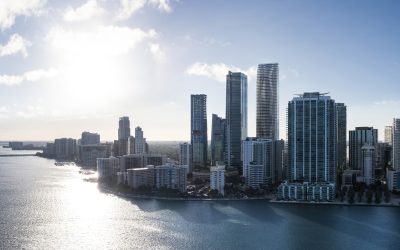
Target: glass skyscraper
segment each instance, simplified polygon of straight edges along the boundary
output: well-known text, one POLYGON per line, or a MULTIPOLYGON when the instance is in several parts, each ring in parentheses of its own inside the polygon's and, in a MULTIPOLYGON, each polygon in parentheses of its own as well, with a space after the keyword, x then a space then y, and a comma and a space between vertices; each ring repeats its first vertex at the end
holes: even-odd
POLYGON ((335 101, 328 96, 316 92, 311 93, 305 93, 289 102, 288 109, 288 140, 290 181, 298 182, 319 183, 335 183, 336 176, 336 149, 337 137, 335 101))
POLYGON ((247 76, 240 72, 231 72, 229 71, 226 77, 226 162, 228 169, 234 167, 241 171, 241 142, 246 139, 247 135, 247 76))
POLYGON ((336 103, 336 108, 337 130, 337 164, 338 168, 342 169, 346 166, 347 156, 347 108, 344 103, 336 103))
POLYGON ((225 134, 226 120, 220 117, 213 113, 212 117, 212 121, 211 142, 211 163, 214 167, 215 166, 217 162, 223 162, 225 157, 224 158, 225 138, 225 134))
POLYGON ((256 134, 258 138, 261 138, 275 140, 279 139, 279 123, 278 100, 278 92, 279 70, 278 63, 271 63, 269 64, 259 64, 257 71, 257 99, 256 126, 256 134))
POLYGON ((207 137, 207 123, 206 100, 206 95, 202 94, 197 95, 191 95, 191 137, 192 151, 193 167, 206 167, 207 161, 207 148, 208 144, 207 137))

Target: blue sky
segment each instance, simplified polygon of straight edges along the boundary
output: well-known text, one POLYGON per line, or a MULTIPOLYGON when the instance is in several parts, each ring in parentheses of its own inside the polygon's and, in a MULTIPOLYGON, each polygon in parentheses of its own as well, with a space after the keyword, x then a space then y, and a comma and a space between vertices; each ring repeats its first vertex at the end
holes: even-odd
POLYGON ((278 62, 280 66, 280 116, 281 136, 285 137, 285 107, 294 94, 309 91, 329 92, 332 98, 348 106, 348 130, 358 126, 372 126, 377 127, 383 140, 383 127, 390 124, 393 117, 400 117, 400 35, 398 26, 400 22, 400 1, 230 1, 106 0, 47 1, 41 0, 1 0, 0 5, 0 140, 48 140, 65 136, 78 138, 83 130, 100 133, 102 140, 111 140, 117 137, 118 116, 128 115, 131 119, 131 127, 141 126, 148 140, 188 140, 190 136, 190 94, 207 94, 209 125, 211 129, 211 113, 225 116, 225 76, 228 70, 245 72, 249 77, 249 135, 255 136, 255 70, 258 63, 278 62))

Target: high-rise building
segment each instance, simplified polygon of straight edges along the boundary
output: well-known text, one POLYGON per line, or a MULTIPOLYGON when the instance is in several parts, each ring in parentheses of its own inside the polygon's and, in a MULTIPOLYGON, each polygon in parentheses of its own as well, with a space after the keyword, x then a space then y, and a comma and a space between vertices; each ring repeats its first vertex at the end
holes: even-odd
POLYGON ((226 77, 226 148, 225 146, 226 154, 226 161, 228 170, 231 168, 235 168, 241 171, 241 141, 246 139, 247 135, 247 76, 240 72, 229 72, 226 77))
POLYGON ((61 138, 59 139, 55 139, 54 145, 55 155, 56 159, 65 160, 74 160, 77 154, 76 144, 76 140, 71 138, 61 138))
POLYGON ((210 169, 210 188, 213 190, 218 190, 219 193, 223 195, 224 195, 225 177, 225 166, 223 165, 216 165, 218 166, 212 167, 210 169))
POLYGON ((97 158, 97 169, 98 177, 99 179, 106 178, 116 178, 118 173, 120 169, 120 161, 118 158, 114 157, 109 157, 111 158, 97 158))
POLYGON ((191 143, 192 147, 193 167, 206 167, 207 163, 207 153, 208 153, 207 149, 208 145, 207 136, 207 120, 206 99, 206 95, 202 94, 197 95, 191 95, 191 143))
POLYGON ((134 189, 139 188, 144 186, 147 187, 154 187, 155 183, 155 173, 154 166, 152 165, 148 165, 147 167, 141 168, 128 169, 127 172, 127 178, 128 186, 129 186, 134 189))
POLYGON ((129 155, 131 154, 135 154, 135 137, 131 136, 130 136, 128 140, 128 150, 127 154, 129 155))
POLYGON ((305 93, 289 102, 288 109, 288 137, 290 176, 291 181, 320 182, 335 182, 336 156, 336 130, 336 118, 335 101, 328 96, 316 92, 311 93, 305 93))
POLYGON ((92 133, 88 132, 84 131, 86 132, 82 132, 80 143, 82 145, 96 145, 100 144, 100 135, 96 133, 92 133))
POLYGON ((183 165, 188 166, 188 173, 192 173, 193 169, 192 164, 193 159, 192 158, 192 145, 189 143, 181 143, 180 146, 180 152, 179 157, 180 165, 183 165))
MULTIPOLYGON (((295 183, 302 182, 307 185, 327 185, 327 190, 335 187, 336 177, 336 172, 337 128, 335 102, 333 99, 318 92, 306 93, 294 98, 289 102, 288 109, 288 154, 289 172, 290 182, 295 183)), ((328 200, 334 199, 334 189, 332 193, 328 191, 329 195, 328 200)), ((297 188, 297 184, 292 187, 297 188)))
POLYGON ((129 138, 131 135, 130 126, 130 122, 129 117, 120 117, 119 120, 118 135, 118 139, 117 143, 114 147, 114 155, 117 156, 127 155, 128 153, 128 142, 129 138))
POLYGON ((279 139, 279 127, 278 94, 279 70, 278 63, 271 63, 267 64, 259 64, 257 71, 257 96, 256 129, 256 134, 258 138, 262 138, 275 140, 279 139))
POLYGON ((392 148, 392 166, 394 170, 399 171, 400 171, 400 119, 396 118, 394 119, 393 120, 393 127, 392 148))
POLYGON ((375 155, 376 157, 375 151, 375 147, 371 145, 367 144, 365 144, 361 149, 361 158, 362 156, 361 163, 361 169, 362 181, 366 183, 368 185, 374 183, 375 171, 375 160, 376 162, 375 155))
POLYGON ((212 117, 212 121, 211 142, 211 165, 215 166, 218 162, 223 162, 224 160, 225 135, 225 131, 226 123, 225 119, 224 119, 220 117, 213 113, 212 117))
POLYGON ((336 103, 336 109, 337 131, 337 165, 338 169, 343 169, 346 167, 347 157, 347 107, 343 104, 345 103, 336 103))
POLYGON ((388 145, 392 145, 392 126, 385 126, 384 133, 384 142, 390 144, 388 145))
POLYGON ((242 142, 243 158, 243 166, 242 170, 246 185, 255 188, 259 188, 262 186, 274 184, 280 182, 282 179, 282 158, 284 145, 283 144, 283 140, 275 140, 249 137, 242 142))
POLYGON ((130 126, 130 122, 129 117, 120 117, 119 120, 118 136, 118 140, 122 139, 124 140, 128 140, 129 136, 131 135, 130 126))
POLYGON ((85 167, 95 168, 97 164, 97 159, 100 158, 106 158, 107 156, 107 147, 104 145, 81 145, 80 148, 80 164, 85 167))
POLYGON ((355 170, 361 170, 362 164, 362 147, 366 144, 371 146, 376 147, 378 140, 378 130, 371 127, 356 127, 355 130, 349 131, 349 165, 350 169, 355 170))
POLYGON ((135 153, 138 154, 142 154, 147 153, 146 148, 146 140, 143 136, 143 132, 141 128, 142 127, 136 127, 135 130, 135 153))

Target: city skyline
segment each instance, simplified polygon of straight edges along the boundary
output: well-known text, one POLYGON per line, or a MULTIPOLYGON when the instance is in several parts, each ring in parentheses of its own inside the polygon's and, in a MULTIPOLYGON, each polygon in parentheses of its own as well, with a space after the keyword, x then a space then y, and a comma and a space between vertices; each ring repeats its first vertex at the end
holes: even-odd
POLYGON ((11 1, 1 1, 0 27, 2 31, 0 38, 0 140, 50 140, 64 136, 78 138, 83 130, 99 132, 104 140, 110 141, 116 138, 114 121, 125 114, 145 129, 148 140, 176 140, 189 141, 190 121, 190 94, 205 93, 208 99, 208 134, 211 134, 211 114, 224 114, 225 76, 229 70, 244 72, 248 77, 248 136, 256 136, 256 69, 258 64, 278 62, 280 66, 279 92, 280 138, 285 138, 285 107, 295 94, 310 91, 329 92, 348 106, 348 130, 363 126, 372 126, 379 130, 379 140, 383 140, 384 127, 390 125, 400 106, 400 101, 396 94, 399 90, 400 62, 397 46, 400 40, 396 32, 385 32, 396 28, 400 3, 388 0, 384 5, 368 0, 361 7, 358 3, 336 2, 319 3, 290 1, 283 3, 268 1, 220 3, 209 1, 194 3, 171 1, 146 1, 134 8, 116 0, 110 2, 89 0, 64 2, 60 1, 31 1, 25 0, 11 6, 11 1), (361 85, 366 88, 362 95, 354 95, 361 85), (236 36, 236 29, 242 29, 242 37, 236 36), (207 13, 212 18, 206 21, 201 17, 207 13), (157 124, 149 113, 160 117, 157 124), (269 23, 268 34, 264 31, 264 23, 269 23), (232 19, 240 13, 243 19, 232 19))

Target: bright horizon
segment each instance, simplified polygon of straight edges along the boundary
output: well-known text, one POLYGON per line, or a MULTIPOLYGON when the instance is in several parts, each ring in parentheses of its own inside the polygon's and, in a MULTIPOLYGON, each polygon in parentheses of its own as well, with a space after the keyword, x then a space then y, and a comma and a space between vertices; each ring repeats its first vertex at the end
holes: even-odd
POLYGON ((351 130, 358 126, 372 126, 379 130, 379 140, 383 140, 384 126, 391 125, 393 118, 400 117, 400 57, 398 25, 400 21, 400 1, 365 1, 361 2, 335 1, 250 1, 203 1, 199 2, 158 0, 113 0, 75 0, 67 2, 56 0, 2 0, 0 6, 0 140, 47 141, 62 137, 80 138, 82 131, 99 133, 103 142, 117 139, 118 119, 122 116, 130 116, 131 132, 136 126, 141 126, 148 141, 190 141, 190 94, 207 94, 208 140, 211 135, 211 117, 213 113, 225 118, 225 77, 228 71, 240 71, 248 75, 248 136, 255 136, 256 112, 256 66, 261 63, 279 63, 279 106, 280 136, 285 139, 286 123, 285 111, 288 102, 297 94, 305 92, 329 92, 332 99, 347 106, 347 129, 351 130))

